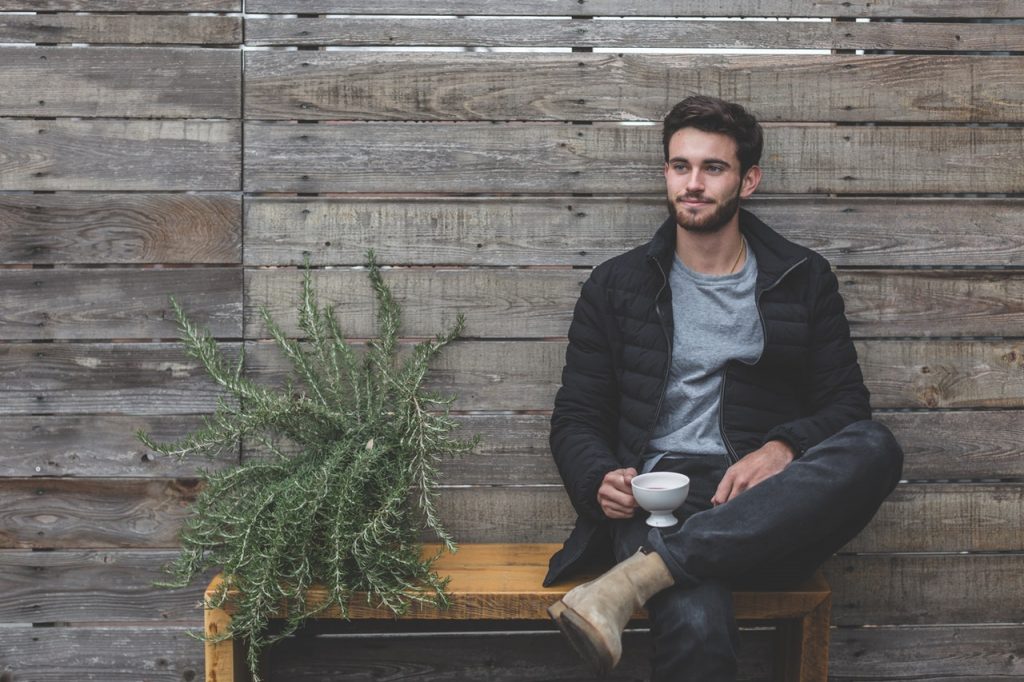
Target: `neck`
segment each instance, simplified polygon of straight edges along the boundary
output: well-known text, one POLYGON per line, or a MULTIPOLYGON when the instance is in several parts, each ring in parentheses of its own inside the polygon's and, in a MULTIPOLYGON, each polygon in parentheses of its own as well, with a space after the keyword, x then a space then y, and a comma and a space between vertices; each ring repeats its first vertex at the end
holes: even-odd
POLYGON ((742 268, 746 258, 742 236, 739 230, 737 219, 714 234, 701 234, 688 231, 676 226, 676 254, 687 268, 698 273, 710 275, 728 275, 742 268))

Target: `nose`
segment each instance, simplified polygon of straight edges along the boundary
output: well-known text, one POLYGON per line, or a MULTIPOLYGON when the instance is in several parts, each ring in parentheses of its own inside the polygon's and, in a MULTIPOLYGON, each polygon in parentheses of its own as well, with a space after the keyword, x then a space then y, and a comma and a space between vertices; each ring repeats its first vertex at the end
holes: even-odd
POLYGON ((695 193, 703 191, 703 180, 699 170, 694 168, 685 178, 685 188, 688 193, 695 193))

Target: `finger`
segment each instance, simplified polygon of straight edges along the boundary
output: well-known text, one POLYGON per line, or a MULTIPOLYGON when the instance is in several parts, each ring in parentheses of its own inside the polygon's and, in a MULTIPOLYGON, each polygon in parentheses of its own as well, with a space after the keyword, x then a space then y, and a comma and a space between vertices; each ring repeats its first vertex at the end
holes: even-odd
POLYGON ((729 469, 719 484, 711 501, 713 505, 718 505, 722 504, 730 499, 734 476, 733 471, 729 469))
POLYGON ((633 516, 636 510, 632 509, 622 508, 622 506, 613 504, 602 504, 602 510, 607 517, 612 518, 629 518, 633 516))
POLYGON ((602 500, 626 509, 630 509, 636 506, 636 502, 631 493, 627 493, 613 488, 605 489, 603 496, 601 496, 602 500))

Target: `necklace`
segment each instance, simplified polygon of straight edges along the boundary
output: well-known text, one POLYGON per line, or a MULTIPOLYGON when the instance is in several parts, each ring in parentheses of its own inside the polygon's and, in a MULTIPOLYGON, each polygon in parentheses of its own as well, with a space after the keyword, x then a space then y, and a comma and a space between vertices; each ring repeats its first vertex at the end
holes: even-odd
POLYGON ((746 244, 745 239, 741 238, 741 248, 738 253, 737 257, 729 271, 729 275, 735 273, 736 269, 739 264, 741 259, 745 253, 746 249, 746 244))

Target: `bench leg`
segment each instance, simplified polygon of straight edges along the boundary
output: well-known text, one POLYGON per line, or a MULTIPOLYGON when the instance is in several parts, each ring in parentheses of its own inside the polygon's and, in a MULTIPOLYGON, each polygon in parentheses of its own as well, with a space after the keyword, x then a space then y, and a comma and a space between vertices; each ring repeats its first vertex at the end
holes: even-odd
MULTIPOLYGON (((244 660, 244 647, 233 639, 227 639, 216 642, 208 641, 205 644, 205 682, 245 682, 249 680, 248 668, 244 660)), ((231 616, 223 609, 207 607, 205 611, 205 632, 207 637, 214 637, 227 631, 231 622, 231 616)))
POLYGON ((829 597, 811 612, 802 618, 781 623, 777 629, 776 642, 776 679, 788 682, 827 682, 830 633, 831 598, 829 597))

